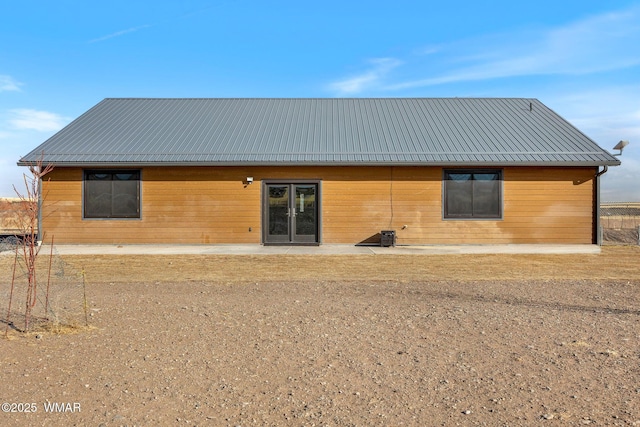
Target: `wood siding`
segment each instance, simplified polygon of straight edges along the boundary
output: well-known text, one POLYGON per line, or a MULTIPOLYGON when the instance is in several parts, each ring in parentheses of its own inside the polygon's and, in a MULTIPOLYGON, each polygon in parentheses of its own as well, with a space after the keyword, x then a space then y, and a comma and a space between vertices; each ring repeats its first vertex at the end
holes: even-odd
POLYGON ((594 177, 597 168, 533 168, 505 167, 503 178, 503 218, 499 220, 445 220, 442 216, 442 168, 430 167, 148 167, 142 168, 141 199, 141 219, 82 219, 82 168, 56 168, 44 181, 43 228, 47 240, 54 236, 57 243, 175 243, 180 244, 261 243, 262 181, 272 179, 321 179, 322 196, 321 207, 322 232, 320 237, 321 243, 342 243, 353 244, 375 240, 380 230, 397 230, 398 244, 489 244, 512 243, 564 243, 589 244, 594 242, 594 177), (254 183, 248 186, 244 181, 248 175, 254 177, 254 183))

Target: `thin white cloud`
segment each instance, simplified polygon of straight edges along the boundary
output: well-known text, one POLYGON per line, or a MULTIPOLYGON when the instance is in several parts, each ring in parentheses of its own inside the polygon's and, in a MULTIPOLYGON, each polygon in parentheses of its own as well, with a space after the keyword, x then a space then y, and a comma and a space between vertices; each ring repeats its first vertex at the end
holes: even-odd
POLYGON ((619 86, 606 86, 569 93, 560 93, 548 94, 545 101, 572 123, 607 149, 622 139, 640 142, 640 105, 636 95, 640 93, 640 85, 623 85, 619 86))
POLYGON ((134 27, 127 29, 115 32, 104 36, 93 39, 88 41, 88 43, 94 43, 103 41, 121 36, 127 34, 135 32, 140 30, 143 29, 151 27, 151 25, 142 25, 140 26, 134 27))
POLYGON ((634 153, 634 148, 631 144, 619 158, 622 162, 621 166, 609 168, 608 172, 602 176, 602 182, 601 201, 619 201, 635 202, 640 201, 640 187, 637 183, 637 179, 640 172, 640 160, 638 160, 638 150, 634 153))
POLYGON ((7 91, 20 91, 20 87, 22 84, 18 82, 10 76, 8 75, 0 75, 0 92, 7 91))
POLYGON ((342 95, 349 94, 354 94, 379 86, 384 77, 392 70, 403 63, 395 58, 376 58, 369 61, 372 65, 372 68, 359 75, 342 80, 334 82, 329 85, 329 89, 342 95))
POLYGON ((610 168, 602 178, 601 201, 640 201, 640 187, 637 183, 637 178, 640 174, 640 107, 636 94, 640 93, 640 85, 604 86, 571 92, 564 92, 555 89, 544 95, 544 102, 599 144, 605 150, 614 153, 613 146, 621 140, 629 140, 630 144, 619 159, 623 163, 619 166, 610 168))
MULTIPOLYGON (((522 31, 518 33, 486 36, 475 39, 453 43, 436 52, 431 49, 425 51, 430 54, 442 53, 441 62, 434 65, 450 70, 438 72, 431 72, 432 76, 388 85, 386 90, 396 90, 466 81, 474 81, 519 76, 562 74, 567 75, 580 75, 626 68, 640 64, 640 7, 636 6, 626 10, 598 15, 557 28, 539 31, 522 31)), ((438 58, 430 57, 431 67, 438 58)))
POLYGON ((432 46, 427 46, 423 47, 416 51, 417 56, 418 55, 432 55, 441 52, 442 48, 441 46, 437 45, 430 45, 432 46))
POLYGON ((60 130, 69 120, 66 118, 55 113, 30 109, 14 109, 9 111, 10 115, 8 122, 13 129, 22 130, 35 130, 41 132, 48 132, 60 130))

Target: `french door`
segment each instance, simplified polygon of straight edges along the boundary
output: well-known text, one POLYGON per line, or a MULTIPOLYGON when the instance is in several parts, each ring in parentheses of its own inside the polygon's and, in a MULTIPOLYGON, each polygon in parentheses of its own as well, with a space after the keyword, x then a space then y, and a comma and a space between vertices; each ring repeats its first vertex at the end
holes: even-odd
POLYGON ((319 200, 318 183, 311 183, 302 182, 298 183, 266 183, 264 189, 263 204, 264 244, 318 244, 319 224, 319 215, 318 204, 319 200))

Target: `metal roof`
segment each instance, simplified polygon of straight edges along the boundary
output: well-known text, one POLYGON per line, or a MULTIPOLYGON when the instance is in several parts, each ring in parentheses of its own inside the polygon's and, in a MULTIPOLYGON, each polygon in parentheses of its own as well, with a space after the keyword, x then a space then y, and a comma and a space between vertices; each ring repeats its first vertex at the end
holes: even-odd
POLYGON ((17 164, 24 165, 38 160, 59 165, 237 165, 244 164, 277 165, 499 165, 559 165, 582 166, 619 165, 619 161, 572 125, 536 99, 510 98, 472 98, 238 99, 105 99, 89 110, 21 159, 17 164))

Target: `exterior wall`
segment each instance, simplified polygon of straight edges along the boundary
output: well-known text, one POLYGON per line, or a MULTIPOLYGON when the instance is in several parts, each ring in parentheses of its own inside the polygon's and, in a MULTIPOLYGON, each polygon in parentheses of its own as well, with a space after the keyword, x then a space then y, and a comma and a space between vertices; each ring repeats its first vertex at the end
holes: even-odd
POLYGON ((442 167, 255 167, 142 167, 141 200, 141 219, 100 220, 82 218, 82 168, 56 168, 44 181, 42 222, 46 241, 55 236, 56 243, 191 243, 204 244, 227 243, 261 243, 262 181, 270 179, 321 179, 321 242, 355 244, 374 240, 379 230, 396 229, 399 244, 415 244, 594 243, 594 178, 597 168, 539 168, 505 167, 503 178, 503 218, 499 220, 443 220, 442 215, 442 167), (252 186, 243 183, 248 175, 254 178, 252 186))

